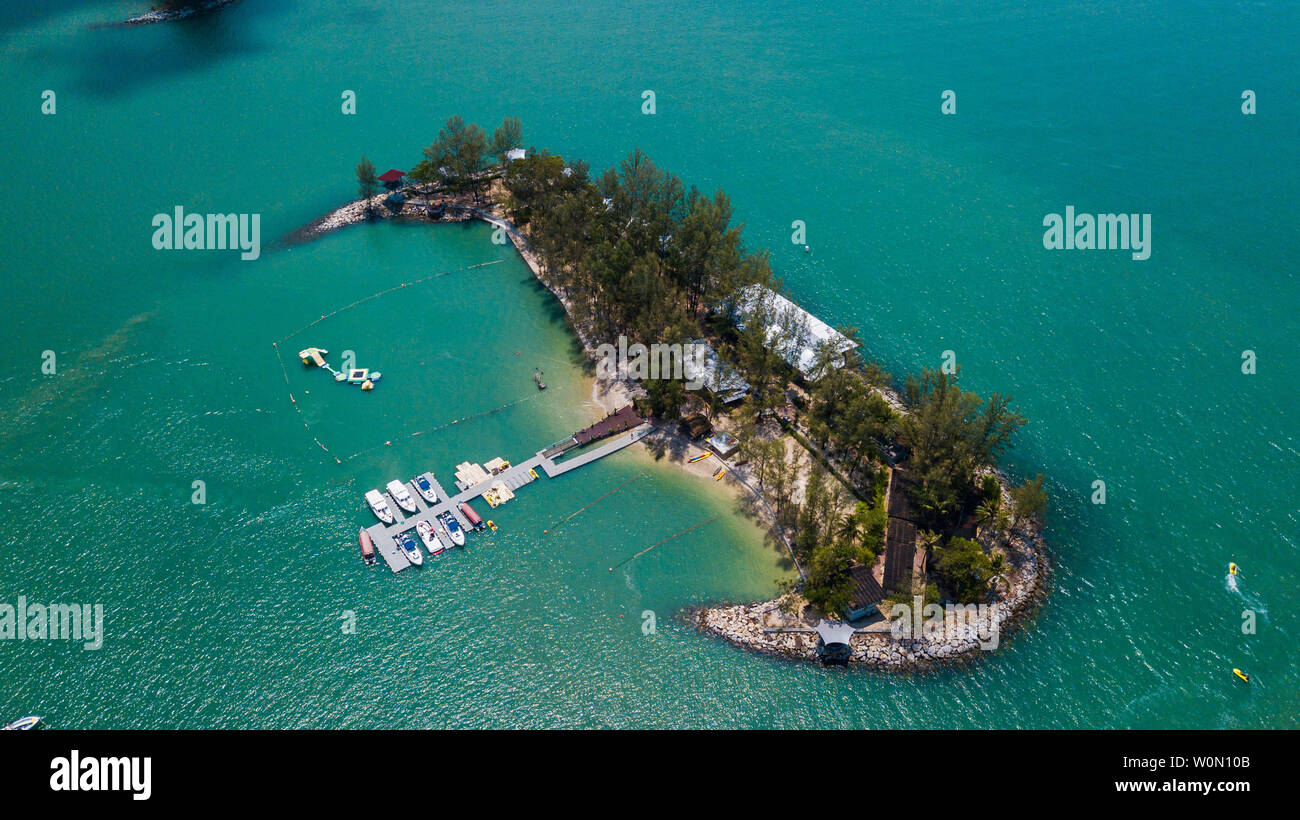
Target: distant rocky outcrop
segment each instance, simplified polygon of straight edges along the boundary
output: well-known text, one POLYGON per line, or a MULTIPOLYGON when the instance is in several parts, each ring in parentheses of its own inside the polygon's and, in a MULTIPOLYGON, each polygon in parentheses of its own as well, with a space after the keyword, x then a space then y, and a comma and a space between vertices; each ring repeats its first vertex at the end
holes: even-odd
POLYGON ((159 7, 148 12, 125 20, 119 25, 143 25, 177 21, 212 12, 237 0, 200 0, 196 2, 186 2, 164 3, 159 7))

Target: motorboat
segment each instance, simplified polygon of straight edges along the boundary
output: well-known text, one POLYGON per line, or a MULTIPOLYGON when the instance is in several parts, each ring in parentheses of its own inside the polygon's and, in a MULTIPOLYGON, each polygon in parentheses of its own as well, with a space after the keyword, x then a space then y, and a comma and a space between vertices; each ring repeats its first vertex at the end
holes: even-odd
POLYGON ((36 728, 41 723, 42 719, 40 716, 26 716, 2 726, 0 730, 31 730, 36 728))
POLYGON ((437 538, 432 524, 426 520, 419 520, 416 525, 416 531, 430 555, 436 555, 443 551, 444 548, 441 542, 437 538))
POLYGON ((408 532, 402 532, 397 535, 395 540, 410 563, 417 566, 423 564, 423 557, 419 550, 415 541, 408 532))
POLYGON ((455 545, 460 546, 465 546, 465 533, 459 523, 451 513, 444 513, 437 517, 438 519, 455 545))
POLYGON ((413 477, 411 482, 419 494, 428 504, 432 505, 437 503, 437 496, 432 484, 424 475, 413 477))
POLYGON ((414 499, 403 483, 397 480, 392 480, 385 486, 389 494, 398 505, 404 510, 411 513, 418 513, 418 508, 414 499))
POLYGON ((381 493, 377 489, 373 489, 365 493, 365 499, 367 503, 372 511, 380 521, 386 524, 393 524, 395 520, 394 514, 381 493))

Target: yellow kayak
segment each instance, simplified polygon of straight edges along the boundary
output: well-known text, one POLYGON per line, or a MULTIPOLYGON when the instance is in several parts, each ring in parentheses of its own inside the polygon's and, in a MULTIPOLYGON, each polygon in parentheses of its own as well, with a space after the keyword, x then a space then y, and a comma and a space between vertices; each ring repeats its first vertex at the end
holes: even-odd
POLYGON ((1230 561, 1229 566, 1229 571, 1230 575, 1234 575, 1234 576, 1238 574, 1238 568, 1236 564, 1230 561))
POLYGON ((1250 680, 1249 675, 1243 672, 1239 669, 1235 668, 1231 671, 1238 677, 1245 682, 1249 682, 1250 680))

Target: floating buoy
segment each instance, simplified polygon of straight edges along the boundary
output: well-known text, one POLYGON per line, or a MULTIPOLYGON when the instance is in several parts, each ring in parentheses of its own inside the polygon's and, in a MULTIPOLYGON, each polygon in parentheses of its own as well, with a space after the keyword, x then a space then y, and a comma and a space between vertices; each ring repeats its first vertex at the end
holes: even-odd
POLYGON ((1235 668, 1231 671, 1239 678, 1243 681, 1249 683, 1250 679, 1248 674, 1237 668, 1235 668))
POLYGON ((805 253, 809 253, 810 251, 810 247, 806 245, 805 244, 804 249, 805 253))

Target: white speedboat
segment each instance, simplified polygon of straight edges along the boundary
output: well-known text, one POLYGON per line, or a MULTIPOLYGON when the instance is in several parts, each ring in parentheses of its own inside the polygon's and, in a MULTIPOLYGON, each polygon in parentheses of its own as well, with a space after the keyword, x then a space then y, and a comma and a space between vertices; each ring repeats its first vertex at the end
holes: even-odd
POLYGON ((410 562, 412 564, 417 566, 423 564, 423 557, 418 548, 415 541, 411 537, 408 531, 397 534, 396 542, 410 562))
POLYGON ((39 716, 27 716, 0 727, 0 730, 31 730, 36 728, 41 722, 42 718, 39 716))
POLYGON ((437 495, 430 481, 422 475, 412 479, 412 484, 420 495, 428 504, 433 505, 437 503, 437 495))
POLYGON ((417 521, 416 530, 430 555, 436 555, 443 551, 443 545, 437 538, 432 524, 426 520, 417 521))
POLYGON ((414 513, 418 511, 416 504, 413 497, 402 482, 394 480, 385 485, 389 494, 400 507, 408 512, 414 513))
POLYGON ((449 536, 457 546, 465 546, 465 534, 459 523, 451 513, 444 513, 437 517, 449 536))
POLYGON ((377 490, 372 489, 365 494, 366 501, 372 511, 380 521, 386 524, 392 524, 396 521, 391 509, 381 493, 377 490))

